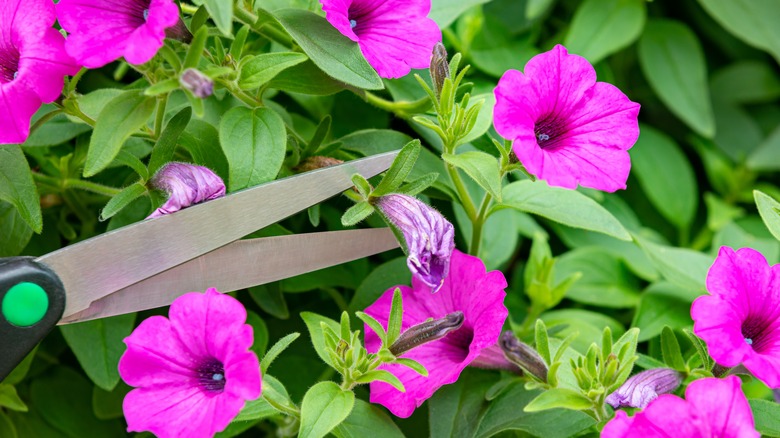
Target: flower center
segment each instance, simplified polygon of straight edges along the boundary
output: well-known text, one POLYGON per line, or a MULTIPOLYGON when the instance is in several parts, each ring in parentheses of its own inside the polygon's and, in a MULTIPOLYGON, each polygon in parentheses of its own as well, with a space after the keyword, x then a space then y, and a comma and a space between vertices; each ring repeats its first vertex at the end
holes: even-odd
POLYGON ((349 20, 351 28, 354 29, 357 25, 357 21, 353 19, 351 19, 349 20))
POLYGON ((148 8, 143 10, 143 15, 144 21, 148 21, 149 14, 149 10, 148 8))
POLYGON ((535 124, 534 131, 537 143, 542 149, 554 147, 557 143, 560 135, 564 130, 563 121, 554 114, 541 117, 535 124))
POLYGON ((749 315, 742 324, 741 328, 741 332, 746 343, 755 351, 760 353, 767 347, 771 345, 770 327, 772 322, 760 317, 749 315))
POLYGON ((224 389, 226 382, 224 371, 224 365, 216 359, 212 358, 208 358, 196 369, 196 376, 199 386, 204 390, 208 392, 221 393, 224 389))
POLYGON ((0 47, 0 83, 7 83, 12 81, 17 78, 18 74, 19 52, 15 47, 11 46, 9 47, 0 47))

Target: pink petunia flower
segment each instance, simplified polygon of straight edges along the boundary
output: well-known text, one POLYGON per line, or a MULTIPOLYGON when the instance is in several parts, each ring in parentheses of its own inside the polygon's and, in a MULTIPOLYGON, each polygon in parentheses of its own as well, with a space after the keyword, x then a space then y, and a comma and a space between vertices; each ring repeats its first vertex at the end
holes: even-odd
POLYGON ((179 9, 173 0, 60 0, 56 7, 58 20, 62 28, 69 33, 65 49, 80 63, 89 68, 99 68, 121 57, 131 64, 142 64, 150 60, 162 46, 166 29, 174 27, 179 22, 179 9))
POLYGON ((601 438, 706 438, 714 437, 725 438, 757 438, 761 435, 755 430, 753 416, 746 398, 741 389, 741 382, 737 376, 730 376, 724 379, 706 378, 692 382, 686 390, 686 400, 670 394, 661 395, 641 411, 630 417, 623 411, 617 411, 615 417, 606 424, 601 434, 601 438))
POLYGON ((721 247, 718 256, 708 273, 706 284, 710 294, 697 298, 691 308, 691 315, 694 322, 694 333, 704 340, 713 359, 722 366, 731 367, 742 364, 758 379, 773 388, 780 388, 780 265, 769 266, 765 258, 758 252, 749 248, 743 248, 736 251, 728 247, 721 247))
POLYGON ((428 67, 434 45, 441 40, 441 33, 436 23, 427 17, 431 6, 431 0, 320 0, 329 22, 344 35, 358 43, 362 53, 368 62, 382 78, 399 78, 409 73, 412 68, 419 69, 428 67))
POLYGON ((455 248, 454 239, 454 227, 441 213, 416 198, 401 194, 391 194, 380 197, 374 204, 379 210, 383 216, 403 237, 402 245, 407 255, 407 264, 412 274, 430 287, 433 293, 437 292, 443 283, 449 272, 450 266, 450 258, 455 248))
MULTIPOLYGON (((455 312, 462 312, 464 319, 461 327, 442 338, 422 345, 401 355, 419 362, 428 370, 428 377, 424 377, 406 367, 398 365, 384 365, 380 368, 388 370, 400 379, 407 392, 401 392, 384 382, 371 382, 370 387, 370 401, 384 405, 396 416, 407 418, 441 386, 455 382, 464 368, 477 358, 484 349, 496 344, 508 312, 503 303, 507 284, 501 271, 486 272, 485 266, 480 259, 455 250, 452 256, 451 271, 438 294, 430 295, 428 286, 417 277, 412 280, 413 287, 399 286, 403 299, 403 311, 402 332, 431 318, 438 319, 455 312)), ((396 287, 392 287, 364 311, 387 327, 393 294, 396 287)), ((369 352, 376 352, 382 343, 373 331, 366 328, 366 347, 369 352)))
POLYGON ((246 323, 246 310, 239 301, 210 287, 205 293, 192 292, 181 296, 170 305, 169 319, 162 316, 153 316, 145 320, 124 341, 128 346, 119 363, 119 373, 127 384, 135 387, 124 399, 123 408, 129 431, 149 431, 161 438, 172 437, 209 437, 224 429, 243 407, 245 401, 256 399, 261 394, 261 375, 257 356, 249 350, 253 342, 253 329, 246 323))
POLYGON ((51 0, 5 0, 0 3, 0 144, 24 142, 29 135, 30 121, 34 113, 41 107, 42 103, 50 103, 57 99, 62 91, 65 76, 77 74, 79 68, 64 49, 65 38, 52 27, 56 19, 54 6, 51 0))
POLYGON ((496 103, 494 111, 494 126, 505 139, 513 140, 513 151, 522 164, 530 173, 554 186, 573 189, 578 185, 610 192, 625 188, 630 168, 630 158, 627 152, 635 143, 639 136, 638 120, 639 104, 631 101, 616 87, 610 84, 596 81, 596 72, 586 59, 580 56, 569 54, 563 46, 557 45, 552 50, 533 57, 526 65, 523 73, 511 69, 503 75, 495 89, 496 103))
POLYGON ((151 214, 147 219, 159 217, 175 212, 192 205, 225 196, 226 190, 223 180, 207 167, 184 163, 172 162, 167 164, 157 172, 150 182, 153 187, 166 192, 169 196, 168 200, 151 214))

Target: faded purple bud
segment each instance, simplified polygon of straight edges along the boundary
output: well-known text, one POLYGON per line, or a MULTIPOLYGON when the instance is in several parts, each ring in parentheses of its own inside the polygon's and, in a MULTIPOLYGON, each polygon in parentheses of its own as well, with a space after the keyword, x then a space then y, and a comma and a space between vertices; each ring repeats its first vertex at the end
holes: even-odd
POLYGON ((447 315, 440 319, 426 321, 411 327, 402 333, 399 337, 389 348, 390 352, 395 356, 399 356, 405 352, 426 343, 440 339, 447 335, 450 332, 458 329, 463 325, 465 318, 463 312, 457 311, 447 315))
POLYGON ((174 26, 170 27, 165 30, 165 37, 171 39, 177 40, 182 42, 188 45, 192 40, 193 36, 180 17, 178 21, 174 26))
POLYGON ((679 373, 674 370, 666 368, 657 368, 641 372, 631 377, 619 388, 611 394, 607 396, 606 402, 616 409, 620 407, 631 407, 643 409, 661 394, 670 393, 677 389, 681 383, 681 377, 679 373))
POLYGON ((332 166, 342 164, 343 160, 325 156, 311 156, 304 160, 293 169, 297 172, 301 173, 318 169, 332 166))
POLYGON ((152 187, 166 192, 169 196, 168 200, 159 208, 152 213, 147 219, 159 217, 172 213, 195 204, 225 196, 226 189, 223 180, 209 169, 205 167, 185 163, 171 162, 160 169, 150 181, 152 187))
POLYGON ((401 194, 390 194, 377 199, 374 204, 393 227, 400 231, 403 236, 402 245, 407 253, 407 265, 414 276, 433 289, 433 293, 438 292, 449 272, 451 256, 454 249, 454 226, 433 208, 413 197, 401 194))
POLYGON ((526 372, 536 377, 546 384, 547 380, 548 369, 543 359, 536 350, 517 339, 517 338, 511 330, 506 330, 499 339, 499 345, 503 351, 506 359, 517 365, 526 372))
POLYGON ((429 71, 436 96, 440 98, 441 91, 446 78, 450 77, 450 69, 446 50, 443 44, 440 42, 434 46, 430 65, 429 71))
POLYGON ((500 346, 497 343, 482 350, 479 355, 468 366, 486 369, 498 369, 508 371, 519 375, 523 375, 523 370, 514 363, 508 360, 500 346))
POLYGON ((188 68, 180 75, 180 83, 183 88, 191 92, 194 96, 202 99, 210 96, 213 92, 213 87, 214 85, 213 80, 196 69, 192 68, 188 68))

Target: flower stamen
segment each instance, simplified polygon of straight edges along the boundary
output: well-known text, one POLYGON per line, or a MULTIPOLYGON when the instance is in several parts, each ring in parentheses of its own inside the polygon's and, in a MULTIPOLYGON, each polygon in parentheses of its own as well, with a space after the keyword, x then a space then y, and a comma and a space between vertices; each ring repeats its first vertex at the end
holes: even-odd
POLYGON ((357 21, 353 19, 351 19, 349 20, 350 24, 350 26, 353 30, 357 25, 357 21))
POLYGON ((144 9, 143 12, 143 17, 145 22, 148 21, 149 13, 149 9, 144 9))
POLYGON ((205 390, 211 392, 221 393, 224 389, 226 382, 224 371, 224 366, 218 359, 210 358, 203 362, 196 370, 196 375, 199 385, 205 390))

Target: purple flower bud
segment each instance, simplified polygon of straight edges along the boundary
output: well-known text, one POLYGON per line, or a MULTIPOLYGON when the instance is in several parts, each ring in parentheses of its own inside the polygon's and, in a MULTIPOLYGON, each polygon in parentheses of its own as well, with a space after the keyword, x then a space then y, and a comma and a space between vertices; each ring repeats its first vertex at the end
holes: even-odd
POLYGON ((523 375, 524 373, 520 367, 507 359, 501 347, 497 343, 482 350, 479 355, 468 366, 486 369, 496 369, 508 371, 518 375, 523 375))
POLYGON ((463 312, 457 311, 447 315, 443 318, 435 320, 426 321, 411 327, 402 333, 399 337, 389 348, 390 352, 395 356, 399 356, 405 352, 426 343, 440 339, 447 335, 450 332, 459 329, 465 321, 465 317, 463 312))
POLYGON ((681 384, 681 378, 679 373, 671 369, 665 368, 657 368, 641 372, 631 377, 619 388, 611 394, 607 396, 606 402, 616 409, 620 407, 631 407, 644 409, 651 402, 657 398, 660 394, 671 393, 681 384))
POLYGON ((517 339, 517 338, 511 330, 506 330, 499 339, 499 345, 503 351, 506 359, 512 362, 528 373, 536 377, 542 381, 547 382, 548 369, 543 359, 536 350, 517 339))
POLYGON ((150 182, 152 187, 166 192, 169 196, 168 200, 159 208, 146 219, 159 217, 172 213, 195 204, 225 196, 226 189, 223 180, 209 169, 204 167, 185 163, 171 162, 166 165, 157 172, 150 182))
POLYGON ((180 83, 183 88, 191 92, 194 96, 202 99, 210 96, 213 92, 213 87, 214 85, 213 80, 196 69, 192 68, 188 68, 180 75, 180 83))
POLYGON ((401 194, 391 194, 382 197, 375 201, 375 205, 383 215, 387 221, 403 235, 402 245, 407 255, 407 264, 413 275, 432 288, 433 293, 437 292, 442 285, 449 272, 451 255, 454 249, 454 226, 433 208, 413 197, 401 194))

